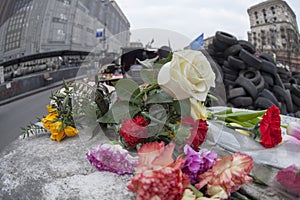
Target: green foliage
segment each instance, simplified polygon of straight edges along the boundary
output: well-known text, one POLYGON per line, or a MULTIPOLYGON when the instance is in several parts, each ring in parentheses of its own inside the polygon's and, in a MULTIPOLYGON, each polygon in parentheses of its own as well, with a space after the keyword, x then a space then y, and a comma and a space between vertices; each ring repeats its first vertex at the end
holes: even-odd
POLYGON ((117 95, 121 100, 125 101, 129 101, 131 99, 132 95, 135 91, 139 89, 139 87, 137 83, 132 80, 126 79, 122 79, 118 81, 116 85, 116 91, 117 95))
MULTIPOLYGON (((30 136, 30 135, 34 135, 34 136, 42 134, 48 134, 49 132, 47 130, 40 126, 36 124, 32 123, 31 123, 25 127, 21 127, 21 134, 23 139, 24 139, 30 136)), ((37 120, 40 122, 40 119, 37 120)))

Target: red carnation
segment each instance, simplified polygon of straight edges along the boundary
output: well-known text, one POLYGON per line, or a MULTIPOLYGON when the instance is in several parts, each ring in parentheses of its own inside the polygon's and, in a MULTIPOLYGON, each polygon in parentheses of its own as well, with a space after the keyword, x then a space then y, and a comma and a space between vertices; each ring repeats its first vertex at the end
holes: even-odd
POLYGON ((269 107, 266 113, 267 114, 264 114, 260 123, 261 142, 260 143, 266 148, 271 148, 275 146, 281 142, 282 140, 281 130, 280 126, 281 122, 280 116, 280 112, 279 108, 274 105, 270 106, 272 107, 269 107))
POLYGON ((196 151, 200 150, 197 148, 205 141, 208 129, 208 125, 206 121, 201 119, 194 121, 192 117, 187 117, 182 120, 182 122, 183 124, 192 125, 192 129, 190 131, 190 136, 187 140, 186 138, 186 143, 190 144, 191 147, 196 151))
POLYGON ((147 122, 142 116, 137 116, 137 117, 130 119, 124 119, 120 130, 120 136, 123 137, 126 143, 129 147, 133 147, 140 143, 145 142, 148 135, 147 131, 147 127, 146 127, 148 123, 147 122))

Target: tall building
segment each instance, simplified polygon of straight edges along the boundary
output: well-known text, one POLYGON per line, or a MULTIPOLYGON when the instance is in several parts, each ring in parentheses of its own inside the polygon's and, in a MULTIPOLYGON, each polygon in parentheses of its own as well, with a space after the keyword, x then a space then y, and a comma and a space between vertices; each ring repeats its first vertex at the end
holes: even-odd
POLYGON ((281 0, 269 0, 258 4, 251 7, 247 10, 250 20, 250 26, 251 30, 248 34, 248 40, 256 46, 257 50, 267 52, 272 54, 276 54, 277 60, 283 63, 288 65, 293 68, 300 68, 300 39, 298 27, 295 14, 292 9, 285 1, 281 0))
POLYGON ((72 51, 85 51, 87 52, 94 51, 119 54, 121 46, 127 46, 130 36, 129 31, 130 25, 128 20, 115 1, 105 0, 8 0, 0 0, 0 63, 18 58, 25 56, 48 52, 67 50, 72 51), (96 37, 97 30, 103 32, 102 37, 96 37))

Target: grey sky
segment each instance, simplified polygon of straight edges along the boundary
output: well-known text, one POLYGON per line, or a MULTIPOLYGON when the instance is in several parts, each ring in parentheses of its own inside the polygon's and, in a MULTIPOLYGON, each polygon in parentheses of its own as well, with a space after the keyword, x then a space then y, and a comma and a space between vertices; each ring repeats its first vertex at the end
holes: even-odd
MULTIPOLYGON (((155 29, 161 29, 173 31, 174 33, 181 34, 190 40, 195 38, 202 33, 207 37, 214 35, 217 30, 221 30, 232 34, 241 39, 247 39, 247 33, 250 29, 249 18, 247 13, 247 9, 252 6, 264 1, 262 0, 184 0, 116 0, 116 1, 130 22, 134 40, 140 40, 144 42, 142 36, 136 36, 135 31, 148 28, 144 30, 155 29)), ((296 15, 298 24, 299 24, 300 0, 286 0, 296 15)), ((168 39, 174 44, 174 40, 168 39)), ((148 32, 144 31, 142 35, 148 32)))

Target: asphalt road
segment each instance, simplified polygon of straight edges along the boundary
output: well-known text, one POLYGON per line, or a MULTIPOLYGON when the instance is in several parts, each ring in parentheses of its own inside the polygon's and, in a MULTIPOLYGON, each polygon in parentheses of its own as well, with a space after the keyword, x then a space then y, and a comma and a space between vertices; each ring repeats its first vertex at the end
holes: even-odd
POLYGON ((24 127, 32 122, 34 123, 38 120, 36 119, 44 116, 48 113, 46 109, 46 104, 48 104, 50 100, 51 91, 56 91, 59 87, 43 91, 39 93, 17 100, 7 104, 0 106, 0 151, 11 142, 19 137, 21 133, 21 127, 24 127))

